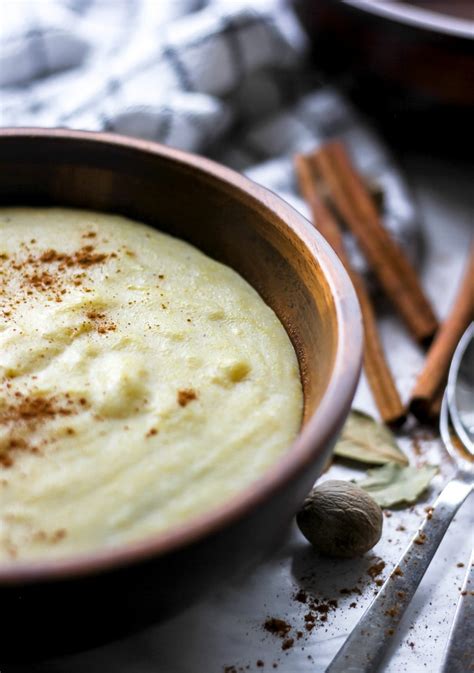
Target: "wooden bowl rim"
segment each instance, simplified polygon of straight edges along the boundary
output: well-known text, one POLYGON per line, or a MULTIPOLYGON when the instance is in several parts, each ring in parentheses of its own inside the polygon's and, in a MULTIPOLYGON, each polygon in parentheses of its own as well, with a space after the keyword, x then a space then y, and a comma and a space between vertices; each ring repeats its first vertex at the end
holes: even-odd
POLYGON ((424 30, 473 40, 474 36, 474 22, 469 20, 414 5, 389 2, 379 2, 375 0, 343 0, 345 4, 358 10, 390 20, 424 30))
POLYGON ((224 186, 233 187, 251 208, 271 212, 296 234, 317 262, 330 290, 335 309, 338 335, 334 364, 327 387, 319 404, 288 451, 256 481, 224 503, 168 531, 115 547, 84 552, 62 558, 0 563, 0 586, 69 579, 104 572, 173 552, 214 534, 247 515, 310 465, 335 434, 344 420, 358 381, 362 358, 362 327, 359 306, 351 281, 336 255, 325 240, 306 219, 274 193, 256 184, 240 174, 209 159, 155 143, 113 134, 60 129, 6 128, 0 130, 0 142, 10 138, 52 139, 80 141, 96 146, 122 147, 141 153, 157 155, 203 174, 210 175, 224 186))

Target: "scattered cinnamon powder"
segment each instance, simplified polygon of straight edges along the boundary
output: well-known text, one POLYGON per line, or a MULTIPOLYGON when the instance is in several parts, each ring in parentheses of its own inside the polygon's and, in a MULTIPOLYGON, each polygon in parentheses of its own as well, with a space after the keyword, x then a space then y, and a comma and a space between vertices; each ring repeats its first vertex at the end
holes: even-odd
POLYGON ((418 456, 422 455, 423 451, 423 446, 422 448, 421 440, 419 436, 415 435, 412 439, 412 446, 414 453, 418 456))
POLYGON ((423 545, 425 543, 426 539, 426 534, 421 531, 420 530, 417 536, 414 540, 415 544, 419 545, 423 545))
POLYGON ((105 314, 99 312, 95 310, 91 310, 86 313, 87 318, 91 320, 100 320, 105 318, 105 314))
POLYGON ((368 568, 367 572, 372 579, 374 579, 383 572, 384 569, 386 565, 384 561, 383 560, 379 560, 379 561, 373 564, 368 568))
POLYGON ((314 624, 316 617, 312 612, 308 612, 304 617, 305 622, 312 624, 312 623, 314 624))
POLYGON ((66 266, 79 266, 86 268, 92 265, 100 263, 106 260, 110 256, 105 253, 96 252, 92 245, 86 245, 81 248, 72 254, 60 253, 53 249, 50 249, 46 251, 39 256, 39 261, 45 263, 60 262, 66 266))
POLYGON ((294 599, 299 602, 304 603, 308 602, 307 601, 307 595, 305 591, 301 589, 294 595, 294 599))
POLYGON ((268 618, 264 623, 264 629, 270 633, 279 637, 284 637, 288 634, 291 629, 291 625, 285 621, 281 619, 272 617, 274 618, 268 618))
POLYGON ((434 507, 430 506, 429 506, 425 508, 425 511, 427 515, 426 519, 430 520, 432 519, 434 510, 434 507))
MULTIPOLYGON (((22 301, 19 288, 28 296, 38 293, 44 294, 48 300, 60 302, 68 288, 81 285, 86 276, 84 272, 92 266, 103 262, 110 257, 117 257, 116 253, 105 253, 96 251, 93 245, 84 245, 72 253, 59 252, 53 248, 41 251, 29 248, 27 244, 22 244, 20 253, 10 256, 5 253, 0 254, 3 291, 0 292, 3 296, 4 308, 13 308, 22 301), (11 298, 8 294, 8 285, 13 282, 14 289, 11 298)), ((36 241, 32 238, 31 244, 36 241)))
POLYGON ((350 595, 354 593, 360 596, 362 595, 362 590, 358 587, 356 586, 350 589, 348 588, 344 588, 340 589, 340 594, 345 595, 350 595))
POLYGON ((4 407, 0 412, 0 424, 17 423, 23 421, 35 426, 44 421, 59 416, 68 416, 72 414, 71 404, 69 400, 60 403, 59 398, 55 396, 48 397, 32 396, 34 395, 26 396, 17 390, 14 394, 14 401, 4 407))
MULTIPOLYGON (((68 417, 78 412, 78 406, 87 406, 85 398, 75 401, 67 394, 63 395, 41 396, 32 393, 24 394, 18 390, 13 391, 7 383, 5 404, 0 411, 0 426, 7 427, 8 439, 6 445, 0 455, 0 465, 6 468, 13 466, 13 455, 19 451, 27 451, 34 454, 40 453, 39 448, 26 440, 24 435, 28 436, 41 425, 58 417, 68 417)), ((74 434, 73 428, 66 428, 66 434, 74 434)))
POLYGON ((49 534, 42 530, 38 531, 33 535, 33 539, 38 542, 44 542, 52 544, 56 544, 66 537, 67 531, 63 529, 58 529, 49 534))
POLYGON ((178 404, 183 407, 187 406, 188 403, 192 401, 197 399, 197 394, 194 389, 190 388, 191 389, 183 389, 178 391, 177 398, 178 404))
POLYGON ((0 466, 5 467, 3 468, 8 468, 12 467, 13 463, 13 459, 10 455, 5 453, 1 453, 0 456, 0 466))
POLYGON ((283 641, 282 646, 282 650, 287 650, 293 647, 294 643, 294 639, 292 638, 287 638, 283 641))
POLYGON ((399 566, 398 566, 394 569, 393 574, 393 575, 398 576, 403 576, 404 574, 403 572, 399 566))
POLYGON ((110 331, 116 331, 116 324, 106 318, 106 314, 102 312, 95 310, 91 310, 86 313, 86 317, 94 324, 99 334, 104 334, 110 331))

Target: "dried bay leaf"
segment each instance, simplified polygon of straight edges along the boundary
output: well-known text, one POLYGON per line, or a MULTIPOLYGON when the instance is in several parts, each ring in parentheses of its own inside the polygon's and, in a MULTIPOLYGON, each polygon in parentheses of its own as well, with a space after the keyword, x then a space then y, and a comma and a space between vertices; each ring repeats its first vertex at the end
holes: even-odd
POLYGON ((393 433, 384 425, 379 423, 369 415, 353 409, 349 415, 340 437, 334 448, 334 455, 352 460, 377 465, 382 465, 392 462, 402 465, 408 465, 408 459, 398 446, 393 433))
POLYGON ((381 507, 388 507, 402 503, 413 504, 428 486, 438 470, 437 466, 427 465, 416 467, 405 467, 395 463, 389 463, 384 466, 368 470, 366 478, 355 483, 368 492, 381 507))

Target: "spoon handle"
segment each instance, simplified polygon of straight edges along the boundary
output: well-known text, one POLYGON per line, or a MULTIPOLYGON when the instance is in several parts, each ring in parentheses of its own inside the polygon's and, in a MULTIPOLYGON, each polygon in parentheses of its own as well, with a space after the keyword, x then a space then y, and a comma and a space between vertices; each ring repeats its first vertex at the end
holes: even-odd
POLYGON ((461 505, 472 490, 472 483, 456 476, 445 487, 440 494, 404 553, 376 596, 326 671, 326 673, 375 673, 391 641, 396 629, 439 545, 451 521, 461 505))
POLYGON ((450 632, 442 666, 441 673, 466 673, 474 660, 474 643, 472 637, 472 625, 474 621, 474 597, 473 593, 474 581, 474 552, 473 550, 459 599, 452 627, 450 632))

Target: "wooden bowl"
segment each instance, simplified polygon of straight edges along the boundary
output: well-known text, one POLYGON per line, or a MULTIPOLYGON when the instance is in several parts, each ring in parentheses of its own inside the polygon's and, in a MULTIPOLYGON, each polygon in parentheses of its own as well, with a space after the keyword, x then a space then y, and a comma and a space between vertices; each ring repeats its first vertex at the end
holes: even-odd
POLYGON ((113 549, 94 551, 70 558, 0 565, 0 602, 2 614, 0 664, 7 660, 75 650, 111 639, 177 612, 220 581, 253 565, 278 542, 301 502, 320 473, 350 407, 360 370, 362 335, 359 308, 351 283, 336 255, 311 225, 278 197, 236 173, 208 160, 152 143, 110 135, 61 130, 9 129, 0 132, 0 205, 50 204, 86 208, 128 215, 191 242, 211 256, 233 267, 257 289, 285 325, 298 355, 304 389, 304 425, 294 445, 263 477, 225 504, 166 533, 113 549))

